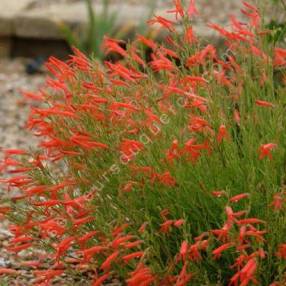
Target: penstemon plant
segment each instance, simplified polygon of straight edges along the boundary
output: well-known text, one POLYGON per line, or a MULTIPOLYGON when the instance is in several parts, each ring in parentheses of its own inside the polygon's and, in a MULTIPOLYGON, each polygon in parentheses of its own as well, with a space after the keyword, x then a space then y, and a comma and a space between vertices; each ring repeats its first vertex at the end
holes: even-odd
MULTIPOLYGON (((140 35, 123 50, 117 39, 105 38, 104 46, 106 53, 117 53, 125 59, 118 62, 105 62, 104 66, 75 49, 67 63, 50 57, 47 67, 51 74, 43 88, 37 93, 24 93, 27 100, 38 100, 43 107, 32 107, 27 126, 40 140, 38 150, 30 151, 11 149, 4 151, 1 169, 5 176, 0 180, 7 185, 7 195, 0 208, 2 215, 10 221, 10 231, 14 234, 7 249, 17 253, 29 249, 42 249, 47 254, 35 261, 24 262, 34 268, 35 285, 52 285, 54 278, 63 274, 74 277, 90 271, 93 277, 86 285, 99 286, 114 278, 128 286, 169 285, 216 285, 243 286, 250 285, 281 286, 286 284, 286 187, 285 78, 286 50, 273 46, 266 40, 267 32, 262 25, 258 8, 246 2, 242 11, 249 22, 243 23, 231 16, 231 30, 212 23, 207 25, 225 39, 225 52, 221 57, 213 45, 202 45, 193 30, 192 21, 199 14, 193 0, 186 7, 176 0, 174 9, 168 12, 175 14, 173 22, 158 15, 149 21, 150 25, 157 24, 169 32, 165 46, 140 35), (145 60, 143 51, 146 46, 152 50, 151 60, 145 60), (177 23, 182 23, 182 30, 177 31, 177 23), (282 76, 275 78, 276 70, 282 76)), ((1 269, 2 273, 14 273, 14 269, 1 269)))

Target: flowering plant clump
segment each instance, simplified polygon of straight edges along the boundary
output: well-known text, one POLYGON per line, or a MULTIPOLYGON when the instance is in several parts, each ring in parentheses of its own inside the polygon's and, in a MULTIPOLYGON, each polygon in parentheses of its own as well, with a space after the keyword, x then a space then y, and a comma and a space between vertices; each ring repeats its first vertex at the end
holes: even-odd
MULTIPOLYGON (((123 59, 117 62, 105 62, 103 66, 75 49, 67 63, 51 57, 47 64, 51 77, 47 79, 45 87, 37 93, 24 93, 26 98, 41 102, 41 107, 32 107, 27 127, 40 139, 38 151, 5 150, 1 167, 2 173, 11 174, 0 181, 6 184, 10 199, 2 202, 1 209, 2 216, 11 220, 10 231, 14 234, 7 249, 17 253, 27 249, 45 249, 45 255, 36 261, 26 261, 24 265, 34 267, 35 285, 50 285, 55 277, 60 275, 77 276, 87 271, 92 272, 93 280, 87 283, 94 286, 101 285, 115 277, 127 286, 170 285, 241 285, 285 285, 286 255, 286 142, 285 83, 286 50, 272 46, 266 41, 267 31, 263 28, 258 8, 244 2, 243 13, 249 22, 243 24, 234 17, 230 18, 232 28, 226 29, 216 24, 209 24, 210 28, 216 30, 225 40, 226 52, 221 57, 214 46, 201 44, 192 27, 192 18, 198 14, 193 0, 185 10, 180 0, 176 0, 174 12, 177 22, 183 25, 179 33, 173 21, 158 16, 150 20, 149 24, 159 24, 170 32, 165 45, 140 36, 123 50, 118 40, 105 38, 104 47, 107 53, 118 53, 123 59), (146 60, 141 52, 147 47, 152 50, 150 60, 146 60), (50 265, 48 269, 42 268, 44 263, 50 265)), ((2 269, 0 273, 15 273, 10 269, 2 269)))

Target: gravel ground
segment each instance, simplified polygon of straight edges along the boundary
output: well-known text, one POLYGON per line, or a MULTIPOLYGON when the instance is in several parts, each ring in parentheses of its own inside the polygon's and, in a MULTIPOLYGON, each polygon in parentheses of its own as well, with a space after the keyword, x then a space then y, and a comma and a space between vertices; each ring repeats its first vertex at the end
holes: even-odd
MULTIPOLYGON (((44 82, 44 75, 29 76, 24 72, 26 61, 22 59, 10 60, 2 60, 0 62, 0 148, 28 148, 32 146, 36 146, 36 141, 25 129, 25 123, 30 109, 21 96, 21 91, 26 90, 35 90, 44 82)), ((11 234, 8 230, 7 221, 0 221, 0 267, 11 267, 17 269, 20 267, 20 262, 23 256, 29 256, 29 253, 22 252, 20 257, 18 257, 7 252, 6 247, 11 234)), ((31 275, 27 269, 21 269, 21 272, 11 280, 7 277, 0 277, 0 286, 17 286, 26 286, 30 285, 31 275)), ((0 187, 0 198, 4 192, 0 187)))
POLYGON ((29 108, 21 96, 21 91, 35 90, 44 82, 44 75, 39 75, 31 76, 24 73, 26 60, 16 59, 18 60, 1 60, 0 63, 0 146, 4 148, 27 148, 35 143, 35 141, 25 129, 25 124, 27 117, 29 108))

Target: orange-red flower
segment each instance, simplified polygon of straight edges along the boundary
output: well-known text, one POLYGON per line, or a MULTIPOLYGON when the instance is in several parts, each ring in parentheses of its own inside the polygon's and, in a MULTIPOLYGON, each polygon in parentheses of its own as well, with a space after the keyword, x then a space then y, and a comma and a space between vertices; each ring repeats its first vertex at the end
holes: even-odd
POLYGON ((277 148, 277 144, 273 143, 266 143, 268 144, 264 144, 260 146, 259 151, 259 158, 260 160, 266 158, 264 157, 269 157, 267 158, 272 159, 272 155, 271 151, 276 148, 277 148))

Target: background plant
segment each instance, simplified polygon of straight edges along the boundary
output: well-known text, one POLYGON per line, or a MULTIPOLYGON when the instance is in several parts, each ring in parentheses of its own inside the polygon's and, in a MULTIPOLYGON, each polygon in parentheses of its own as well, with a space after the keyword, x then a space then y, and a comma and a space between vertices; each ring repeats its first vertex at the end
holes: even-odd
POLYGON ((286 32, 286 24, 285 20, 286 14, 286 2, 283 0, 271 0, 274 5, 274 9, 276 9, 281 15, 280 19, 273 19, 265 26, 268 28, 272 31, 271 35, 268 36, 269 40, 275 43, 280 42, 280 44, 284 44, 285 46, 286 32), (284 9, 284 13, 281 13, 281 9, 283 11, 284 9))
MULTIPOLYGON (((134 28, 131 24, 127 23, 119 27, 117 21, 118 19, 116 11, 111 11, 110 5, 110 0, 101 0, 102 10, 100 11, 95 11, 95 7, 92 0, 85 0, 86 4, 88 19, 87 26, 79 28, 79 31, 76 31, 65 24, 60 25, 61 30, 65 38, 70 45, 76 47, 87 54, 92 55, 99 59, 104 59, 104 52, 102 48, 102 44, 105 36, 107 36, 118 39, 127 39, 132 37, 132 31, 134 28)), ((148 7, 149 11, 146 19, 141 19, 136 29, 137 33, 143 34, 152 38, 156 36, 153 31, 149 30, 146 24, 146 20, 152 16, 156 6, 157 1, 149 1, 148 7)))

